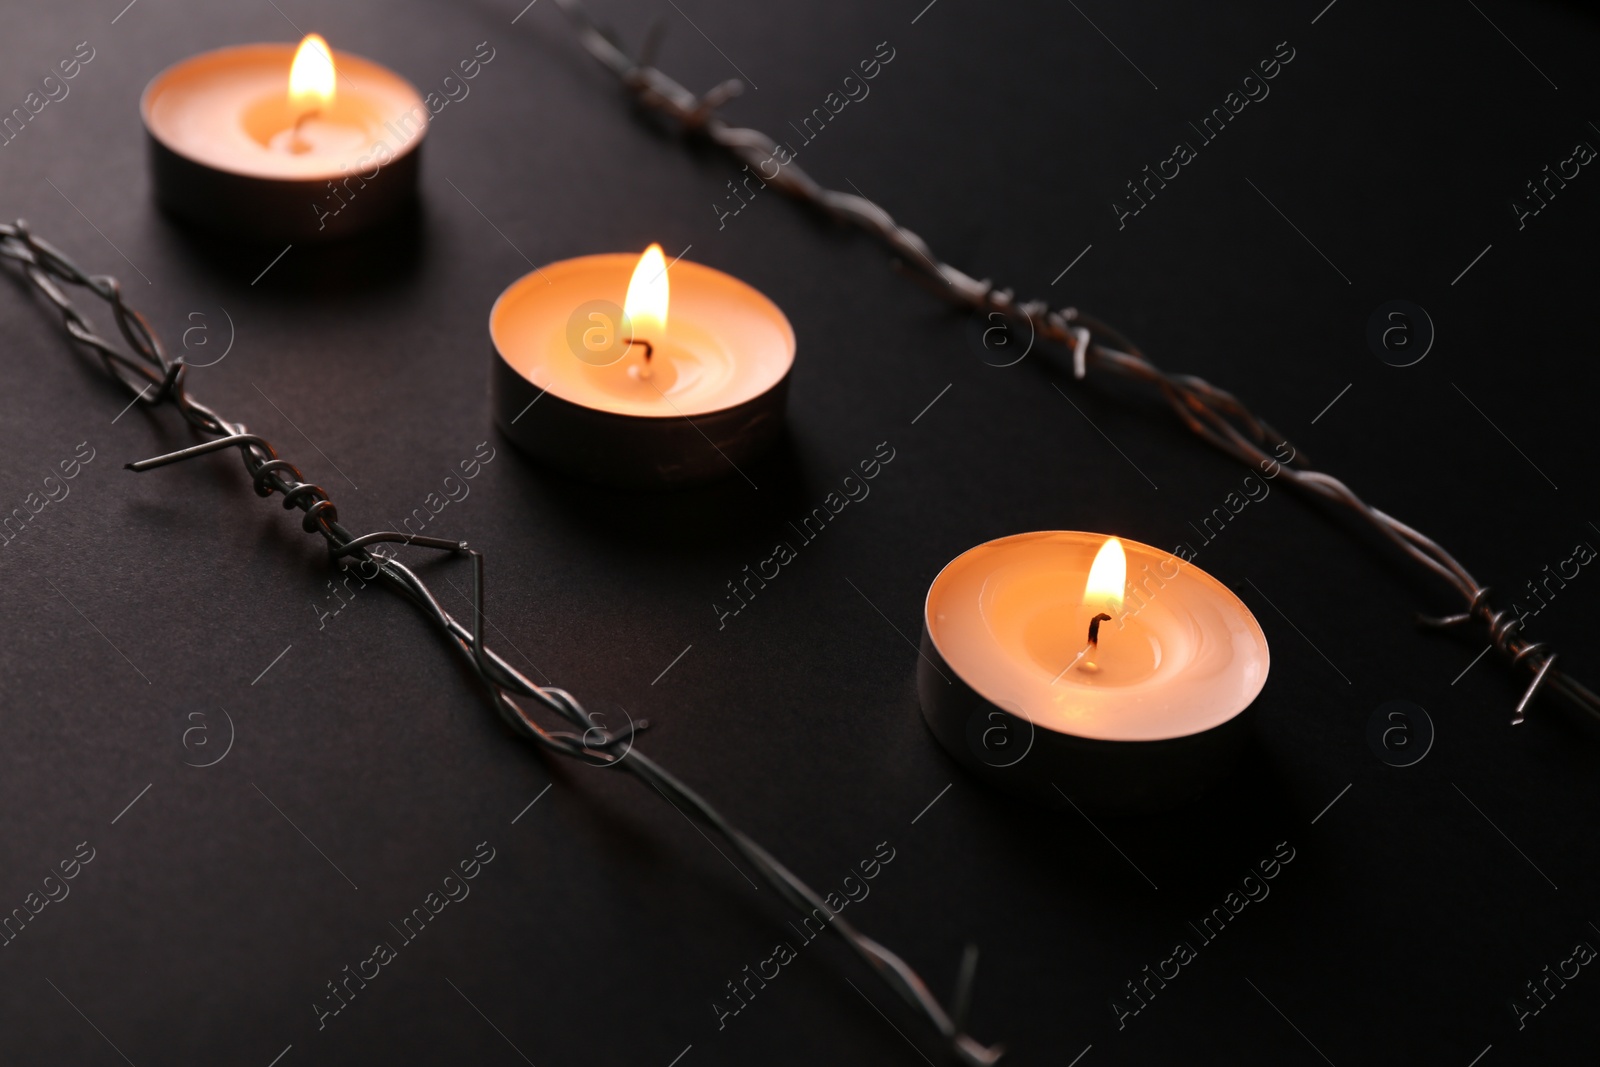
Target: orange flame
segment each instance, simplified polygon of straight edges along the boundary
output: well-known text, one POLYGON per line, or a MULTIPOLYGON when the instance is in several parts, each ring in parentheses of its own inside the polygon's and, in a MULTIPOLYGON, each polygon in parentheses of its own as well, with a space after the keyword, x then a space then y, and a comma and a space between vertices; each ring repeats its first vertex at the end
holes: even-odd
POLYGON ((1114 537, 1107 540, 1098 552, 1093 562, 1086 584, 1084 599, 1085 607, 1115 615, 1122 610, 1126 584, 1126 555, 1120 541, 1114 537))
POLYGON ((631 324, 632 338, 659 345, 665 337, 669 299, 668 268, 661 245, 653 243, 643 253, 631 277, 624 303, 624 315, 631 324))
POLYGON ((306 110, 314 110, 330 106, 335 99, 336 79, 334 63, 330 48, 320 35, 313 33, 305 36, 296 51, 289 73, 288 94, 291 105, 306 110))

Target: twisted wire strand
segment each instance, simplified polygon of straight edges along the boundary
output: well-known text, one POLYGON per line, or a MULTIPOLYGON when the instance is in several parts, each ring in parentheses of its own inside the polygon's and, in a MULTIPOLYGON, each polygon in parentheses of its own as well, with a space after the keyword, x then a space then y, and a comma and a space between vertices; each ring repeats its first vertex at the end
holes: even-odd
POLYGON ((143 472, 212 453, 237 449, 258 496, 282 495, 284 508, 301 510, 303 530, 323 536, 334 564, 343 568, 373 566, 377 578, 413 604, 441 630, 482 681, 494 709, 514 733, 552 753, 626 771, 652 787, 681 812, 719 834, 789 906, 830 928, 879 979, 937 1032, 952 1061, 970 1067, 987 1067, 999 1061, 1004 1049, 982 1044, 965 1032, 965 1009, 971 998, 971 969, 964 968, 952 1011, 947 1011, 915 970, 897 954, 867 936, 828 905, 822 896, 731 822, 705 798, 634 746, 634 733, 648 724, 640 722, 621 732, 605 728, 565 689, 535 684, 486 644, 483 633, 485 596, 484 556, 465 542, 386 531, 355 536, 339 522, 337 508, 324 489, 309 482, 263 438, 219 416, 187 393, 183 359, 170 359, 146 318, 125 303, 118 283, 113 277, 87 274, 20 221, 0 225, 0 256, 20 264, 27 279, 60 313, 69 336, 99 356, 107 372, 134 395, 134 402, 149 407, 174 405, 190 425, 211 440, 164 455, 127 464, 128 469, 143 472), (423 580, 382 545, 425 547, 469 558, 473 569, 473 616, 466 624, 444 608, 423 580), (131 356, 97 334, 58 283, 84 288, 108 303, 131 356), (550 728, 533 717, 533 707, 555 714, 573 729, 550 728))
POLYGON ((1418 623, 1435 628, 1459 627, 1476 621, 1485 625, 1491 643, 1513 665, 1532 673, 1510 721, 1520 725, 1533 698, 1545 687, 1564 697, 1581 722, 1600 731, 1600 696, 1555 666, 1557 656, 1545 643, 1528 640, 1515 610, 1495 607, 1489 590, 1435 540, 1364 500, 1342 480, 1311 468, 1303 452, 1287 462, 1265 451, 1270 442, 1289 443, 1233 395, 1194 375, 1168 373, 1151 362, 1133 343, 1110 326, 1072 307, 1056 308, 1043 300, 1019 301, 1013 291, 974 277, 936 258, 924 238, 899 223, 876 202, 856 194, 825 188, 793 161, 779 162, 779 144, 759 130, 734 126, 717 114, 718 108, 742 91, 743 82, 731 78, 699 97, 650 63, 660 33, 653 33, 637 61, 623 50, 615 33, 594 19, 583 0, 554 0, 575 31, 582 47, 617 79, 641 108, 674 121, 683 132, 710 141, 756 172, 758 180, 875 237, 899 257, 896 266, 940 298, 985 317, 996 312, 1016 326, 1072 352, 1075 378, 1082 379, 1093 369, 1155 386, 1180 420, 1198 437, 1250 467, 1274 463, 1297 488, 1357 515, 1413 561, 1448 583, 1464 601, 1463 611, 1438 618, 1419 616, 1418 623))

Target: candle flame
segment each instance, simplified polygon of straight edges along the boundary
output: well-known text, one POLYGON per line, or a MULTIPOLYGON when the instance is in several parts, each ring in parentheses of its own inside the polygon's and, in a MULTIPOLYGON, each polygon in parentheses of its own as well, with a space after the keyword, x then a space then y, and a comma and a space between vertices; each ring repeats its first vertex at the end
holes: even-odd
POLYGON ((336 75, 330 47, 320 35, 313 33, 305 36, 297 49, 289 72, 288 93, 291 105, 301 109, 314 110, 332 105, 335 97, 336 75))
POLYGON ((1122 610, 1126 583, 1126 556, 1121 542, 1114 537, 1107 540, 1098 552, 1092 564, 1086 584, 1084 599, 1084 606, 1115 615, 1122 610))
POLYGON ((668 268, 661 245, 653 243, 643 253, 631 277, 624 303, 624 315, 631 325, 632 339, 659 345, 665 336, 669 298, 668 268))

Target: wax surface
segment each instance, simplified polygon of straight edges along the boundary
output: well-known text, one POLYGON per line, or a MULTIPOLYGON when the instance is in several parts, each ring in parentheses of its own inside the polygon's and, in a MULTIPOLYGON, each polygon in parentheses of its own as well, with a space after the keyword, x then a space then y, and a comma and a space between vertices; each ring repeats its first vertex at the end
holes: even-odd
POLYGON ((603 300, 620 309, 639 256, 632 254, 605 254, 560 261, 521 278, 503 293, 490 314, 491 335, 499 352, 515 370, 537 385, 572 403, 631 416, 674 418, 726 410, 762 394, 782 380, 794 362, 795 333, 783 313, 761 293, 730 275, 682 259, 670 266, 671 302, 665 337, 651 339, 656 348, 648 378, 641 375, 642 353, 636 351, 604 366, 583 356, 580 339, 593 322, 589 313, 607 314, 594 303, 603 300))
POLYGON ((1111 740, 1154 740, 1188 735, 1217 726, 1248 706, 1264 684, 1270 662, 1264 635, 1252 614, 1234 594, 1204 571, 1155 548, 1126 540, 1128 593, 1121 614, 1100 626, 1098 645, 1071 667, 1085 647, 1092 610, 1083 605, 1086 578, 1106 535, 1071 532, 1038 532, 998 539, 968 550, 945 567, 931 587, 925 608, 929 632, 948 665, 985 698, 1044 727, 1079 736, 1111 740))
POLYGON ((369 60, 343 52, 333 53, 338 76, 334 101, 301 124, 299 152, 291 150, 293 128, 304 111, 289 104, 287 86, 294 44, 252 44, 207 52, 179 62, 156 77, 147 88, 142 105, 147 127, 163 144, 182 155, 213 168, 254 177, 294 179, 341 176, 356 170, 368 173, 377 163, 410 150, 425 134, 429 114, 419 94, 404 78, 369 60))

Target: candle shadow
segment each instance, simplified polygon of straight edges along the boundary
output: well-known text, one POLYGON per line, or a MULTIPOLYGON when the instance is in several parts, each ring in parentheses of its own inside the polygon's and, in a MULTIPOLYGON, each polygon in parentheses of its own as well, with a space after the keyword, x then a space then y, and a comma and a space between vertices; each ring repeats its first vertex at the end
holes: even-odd
POLYGON ((1275 843, 1304 835, 1296 793, 1258 734, 1252 731, 1232 771, 1202 796, 1169 811, 1147 814, 1092 812, 1098 826, 1128 848, 1136 849, 1164 871, 1160 882, 1178 887, 1209 888, 1236 876, 1263 855, 1269 855, 1275 843))
POLYGON ((324 299, 391 287, 414 277, 421 268, 426 250, 426 212, 419 199, 371 230, 324 243, 286 242, 274 246, 216 234, 163 211, 162 218, 181 252, 198 261, 203 271, 271 294, 324 299))
POLYGON ((1177 806, 1154 811, 1109 810, 1070 800, 1070 783, 1061 783, 1066 792, 1054 804, 1025 800, 976 780, 952 761, 951 769, 980 787, 972 792, 989 809, 982 822, 1008 836, 1008 850, 1045 885, 1072 885, 1076 893, 1120 909, 1127 905, 1130 886, 1158 886, 1164 901, 1211 894, 1247 873, 1280 842, 1301 843, 1308 835, 1307 819, 1288 778, 1259 736, 1253 731, 1242 747, 1234 769, 1203 795, 1177 806), (1039 849, 1041 839, 1059 843, 1057 847, 1039 849))

